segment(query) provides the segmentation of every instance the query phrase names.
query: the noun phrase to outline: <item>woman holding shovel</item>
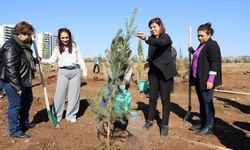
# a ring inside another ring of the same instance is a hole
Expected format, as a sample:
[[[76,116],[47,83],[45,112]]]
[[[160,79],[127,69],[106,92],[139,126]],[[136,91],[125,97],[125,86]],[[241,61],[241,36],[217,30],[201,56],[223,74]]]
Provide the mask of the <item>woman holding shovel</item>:
[[[31,44],[32,44],[31,37],[34,33],[34,27],[28,23],[23,21],[16,24],[12,32],[11,38],[7,41],[5,43],[0,50],[0,88],[5,90],[8,100],[8,118],[9,136],[16,138],[29,138],[30,136],[24,133],[27,129],[35,127],[35,124],[31,124],[29,121],[29,111],[33,100],[32,85],[32,79],[34,78],[35,64],[34,59],[32,55]]]
[[[149,45],[148,56],[149,70],[148,75],[150,87],[149,94],[150,94],[149,105],[149,110],[148,119],[142,129],[147,130],[152,127],[153,123],[152,121],[155,117],[156,108],[159,91],[161,96],[162,106],[162,122],[160,132],[161,137],[166,138],[168,135],[168,128],[170,109],[170,95],[173,82],[173,77],[178,74],[174,62],[172,61],[171,52],[172,41],[169,35],[165,32],[165,28],[160,18],[154,18],[149,21],[148,26],[150,28],[151,36],[147,36],[144,32],[137,32],[137,37],[143,40]]]
[[[201,25],[200,25],[197,31],[198,33],[198,39],[200,43],[197,49],[195,50],[191,47],[189,47],[189,52],[193,53],[193,58],[192,65],[190,73],[190,79],[191,85],[194,85],[196,90],[200,105],[200,117],[201,123],[197,125],[193,125],[190,129],[196,131],[196,134],[201,135],[209,135],[213,134],[214,118],[215,112],[213,102],[213,98],[214,88],[222,83],[221,68],[221,55],[220,48],[217,42],[211,38],[214,32],[211,23],[206,23]]]
[[[58,29],[58,45],[53,51],[52,55],[49,60],[42,59],[41,63],[46,64],[54,64],[57,60],[59,68],[57,82],[56,90],[54,98],[54,102],[52,111],[57,118],[58,122],[62,119],[63,115],[65,100],[67,95],[68,100],[68,104],[66,114],[66,119],[70,122],[76,122],[76,115],[79,109],[80,97],[81,74],[80,69],[83,70],[82,75],[84,80],[88,79],[87,78],[87,69],[79,48],[73,41],[71,33],[69,29],[65,28]]]

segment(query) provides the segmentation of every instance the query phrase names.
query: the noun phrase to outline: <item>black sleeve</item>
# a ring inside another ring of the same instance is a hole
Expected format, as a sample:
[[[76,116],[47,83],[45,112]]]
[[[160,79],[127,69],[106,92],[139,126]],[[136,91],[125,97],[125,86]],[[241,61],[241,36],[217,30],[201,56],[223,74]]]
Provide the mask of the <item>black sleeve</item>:
[[[8,44],[5,48],[5,51],[3,55],[3,60],[6,64],[5,63],[6,69],[6,74],[8,74],[8,78],[10,83],[12,86],[16,91],[20,91],[21,89],[21,82],[19,70],[20,66],[20,55],[17,50],[15,50],[13,46],[9,45]]]
[[[208,60],[210,64],[210,71],[214,71],[214,72],[218,73],[221,63],[221,55],[219,46],[217,42],[216,41],[212,41],[210,44],[209,42],[208,49],[209,47],[208,52]]]
[[[165,34],[159,37],[160,38],[155,38],[151,36],[150,36],[146,42],[147,44],[158,47],[164,47],[172,44],[172,41],[169,35]]]

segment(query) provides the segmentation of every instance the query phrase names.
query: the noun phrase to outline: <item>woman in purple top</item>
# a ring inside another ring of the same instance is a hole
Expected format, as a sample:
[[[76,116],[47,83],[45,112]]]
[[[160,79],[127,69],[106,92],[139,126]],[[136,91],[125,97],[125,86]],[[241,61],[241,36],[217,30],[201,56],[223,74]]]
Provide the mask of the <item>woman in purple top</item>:
[[[213,135],[214,118],[215,112],[213,102],[213,95],[215,87],[222,84],[221,69],[221,54],[220,49],[218,43],[211,38],[214,32],[213,28],[211,27],[211,23],[207,23],[199,26],[198,31],[197,29],[198,35],[198,39],[200,43],[197,49],[195,50],[191,47],[189,47],[189,52],[193,53],[193,59],[192,66],[190,74],[190,79],[191,85],[194,85],[196,90],[200,105],[200,116],[201,124],[194,125],[189,129],[196,131],[196,134],[201,135]]]

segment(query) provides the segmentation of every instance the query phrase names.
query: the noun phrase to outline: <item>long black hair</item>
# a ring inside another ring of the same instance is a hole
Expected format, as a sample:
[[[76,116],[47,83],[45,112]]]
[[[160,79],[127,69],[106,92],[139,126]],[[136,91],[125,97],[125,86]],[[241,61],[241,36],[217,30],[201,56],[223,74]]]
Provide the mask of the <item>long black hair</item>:
[[[72,39],[72,35],[69,29],[65,28],[60,28],[58,31],[58,38],[57,36],[58,40],[59,51],[61,55],[65,50],[64,45],[60,38],[62,33],[65,32],[67,33],[69,37],[69,41],[67,47],[68,45],[68,52],[71,53],[72,53],[72,47],[74,43],[75,45],[75,43]]]

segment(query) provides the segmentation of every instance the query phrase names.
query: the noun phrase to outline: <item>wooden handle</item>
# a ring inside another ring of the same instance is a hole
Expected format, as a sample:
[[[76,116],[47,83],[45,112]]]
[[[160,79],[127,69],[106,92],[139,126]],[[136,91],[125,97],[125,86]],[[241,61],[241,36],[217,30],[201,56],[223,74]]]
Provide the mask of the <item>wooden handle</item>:
[[[188,37],[189,41],[189,45],[187,46],[191,47],[192,45],[192,26],[189,26],[189,39]]]
[[[42,68],[40,64],[41,63],[38,63],[39,69],[41,80],[43,86],[45,101],[47,110],[51,111],[50,110],[50,108],[48,98],[46,87],[45,83],[45,79],[43,73]],[[39,56],[39,55],[37,47],[34,36],[32,36],[33,44],[33,45],[37,59]]]
[[[242,95],[246,95],[250,96],[250,93],[246,93],[242,92],[233,91],[221,90],[215,89],[216,92],[226,93],[231,94],[237,94]]]
[[[188,107],[190,111],[191,109],[191,87],[190,78],[191,66],[192,68],[191,61],[191,53],[190,51],[188,56],[189,58],[189,69],[188,82],[189,80],[188,85]],[[193,27],[189,26],[188,40],[189,42],[188,43],[188,47],[192,46],[192,28]]]

